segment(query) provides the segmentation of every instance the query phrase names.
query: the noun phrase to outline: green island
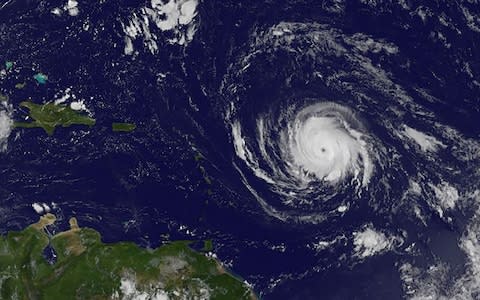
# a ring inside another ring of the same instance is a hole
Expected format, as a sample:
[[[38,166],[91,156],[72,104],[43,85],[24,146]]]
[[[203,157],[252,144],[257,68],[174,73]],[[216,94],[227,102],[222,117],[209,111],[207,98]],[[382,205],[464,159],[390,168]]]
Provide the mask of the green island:
[[[136,129],[136,125],[133,123],[125,123],[115,122],[113,123],[112,124],[112,130],[115,132],[131,132]]]
[[[15,122],[14,126],[18,128],[43,128],[48,135],[53,135],[56,126],[68,127],[72,125],[81,125],[94,126],[96,121],[88,116],[65,105],[61,104],[56,104],[51,102],[43,104],[38,104],[28,101],[20,102],[20,106],[30,109],[29,110],[29,116],[35,121],[29,122]]]
[[[48,232],[46,227],[55,223],[56,217],[52,214],[46,214],[36,223],[31,225],[22,231],[10,232],[5,236],[0,236],[0,299],[226,299],[258,299],[251,289],[239,279],[228,273],[218,261],[190,248],[188,241],[171,242],[156,249],[144,249],[131,242],[103,243],[98,232],[89,228],[80,228],[75,218],[70,219],[70,229],[52,236]],[[48,246],[56,252],[56,262],[49,263],[42,254]]]
[[[15,84],[15,88],[18,89],[22,89],[26,86],[26,82],[21,82],[23,83],[19,83]]]
[[[204,180],[207,185],[212,185],[212,181],[205,168],[202,164],[205,159],[205,157],[201,153],[197,151],[194,156],[194,159],[199,169],[202,174]],[[211,194],[211,190],[207,190],[208,195],[209,194]]]

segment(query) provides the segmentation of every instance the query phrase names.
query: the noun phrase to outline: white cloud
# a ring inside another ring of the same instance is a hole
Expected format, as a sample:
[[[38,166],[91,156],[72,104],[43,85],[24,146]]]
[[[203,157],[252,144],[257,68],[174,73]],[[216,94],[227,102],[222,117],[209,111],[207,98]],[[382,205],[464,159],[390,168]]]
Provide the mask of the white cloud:
[[[78,7],[78,1],[74,0],[68,0],[66,4],[62,7],[57,7],[53,9],[52,9],[51,13],[55,15],[60,16],[64,13],[62,12],[66,12],[71,16],[76,16],[78,15],[80,11]]]
[[[11,114],[12,110],[12,107],[5,100],[2,102],[0,102],[0,151],[5,151],[7,148],[7,141],[13,128],[13,122]]]
[[[205,283],[197,278],[194,279],[187,287],[177,288],[168,292],[165,291],[165,285],[162,281],[138,284],[135,274],[127,273],[120,279],[120,286],[118,291],[114,292],[111,298],[116,299],[143,300],[158,300],[179,299],[211,299],[211,291],[209,286]],[[178,270],[173,272],[178,275]]]
[[[44,209],[42,205],[39,203],[33,203],[32,206],[33,210],[34,209],[37,214],[42,214],[44,213]]]
[[[70,16],[77,16],[79,13],[78,2],[74,0],[68,0],[68,1],[65,7],[63,8],[68,12]]]
[[[438,262],[423,270],[408,263],[401,265],[400,271],[405,291],[410,299],[415,300],[424,300],[428,299],[437,300],[476,300],[480,294],[480,209],[478,209],[466,229],[464,233],[459,239],[459,246],[465,253],[467,260],[464,273],[453,280],[449,275],[449,270],[447,265],[441,262]],[[477,202],[480,202],[480,192],[475,192],[474,197]]]
[[[155,26],[157,29],[171,33],[172,37],[166,41],[172,44],[186,45],[193,39],[196,29],[196,25],[194,20],[197,15],[198,0],[168,0],[168,2],[161,0],[151,0],[150,6],[142,7],[139,12],[134,12],[129,19],[127,24],[122,24],[125,35],[125,46],[124,53],[128,55],[133,54],[133,41],[141,37],[145,45],[152,53],[156,53],[158,49],[158,38],[152,31],[152,26]]]
[[[411,139],[418,144],[421,150],[425,152],[429,151],[433,152],[437,151],[438,147],[445,147],[445,145],[439,141],[434,137],[421,132],[408,126],[404,125],[403,132],[407,137]]]
[[[61,104],[65,102],[70,98],[73,96],[74,99],[75,97],[76,96],[71,93],[71,88],[68,88],[63,91],[61,95],[58,99],[54,100],[54,104],[56,105]]]
[[[85,105],[83,100],[78,100],[80,101],[75,101],[70,103],[70,107],[72,110],[83,111],[87,111],[86,105]]]
[[[49,205],[45,203],[36,203],[36,202],[31,205],[33,209],[34,209],[36,213],[41,215],[47,213],[51,211],[51,209]]]
[[[442,182],[442,183],[436,186],[435,185],[429,184],[430,186],[433,190],[437,199],[440,201],[441,206],[445,209],[451,209],[455,207],[455,205],[459,198],[459,193],[457,189],[446,182]]]
[[[358,231],[353,233],[354,241],[353,240],[354,246],[355,256],[362,258],[365,258],[371,256],[390,250],[394,247],[396,242],[400,238],[396,237],[387,237],[387,235],[380,231],[375,230],[371,225],[364,227],[362,231]]]
[[[147,291],[138,290],[136,280],[134,277],[122,277],[120,283],[120,290],[122,295],[122,299],[141,300],[145,300],[149,299],[154,300],[169,300],[168,294],[164,291],[160,289],[156,289],[150,293],[145,292]]]

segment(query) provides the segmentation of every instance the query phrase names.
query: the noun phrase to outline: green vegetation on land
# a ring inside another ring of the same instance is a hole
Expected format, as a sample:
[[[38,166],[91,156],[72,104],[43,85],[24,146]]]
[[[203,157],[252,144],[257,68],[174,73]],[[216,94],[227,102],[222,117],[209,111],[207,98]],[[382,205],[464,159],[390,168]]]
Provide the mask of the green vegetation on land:
[[[121,123],[115,122],[113,123],[112,124],[112,130],[115,132],[130,132],[136,129],[136,125],[132,123]]]
[[[212,185],[212,181],[209,176],[206,170],[203,166],[199,166],[200,171],[202,174],[204,180],[206,184],[211,185]]]
[[[22,82],[24,83],[17,83],[15,86],[16,89],[22,89],[26,86],[26,82]]]
[[[202,251],[207,252],[213,251],[213,241],[211,240],[205,240],[204,243],[204,247],[203,245]]]
[[[4,237],[0,236],[0,299],[132,299],[136,298],[149,299],[164,297],[171,299],[256,299],[255,295],[242,281],[227,273],[217,261],[191,249],[186,241],[173,242],[155,249],[144,249],[133,243],[125,242],[106,244],[102,242],[98,232],[88,228],[79,228],[75,218],[70,219],[70,230],[51,236],[47,235],[46,226],[55,223],[55,215],[47,214],[36,223],[19,232],[10,232]],[[48,246],[52,247],[57,256],[56,262],[51,264],[44,258],[42,253]]]
[[[201,153],[197,151],[194,156],[194,159],[199,169],[202,174],[204,180],[207,185],[212,185],[212,181],[206,170],[204,166],[202,165],[205,158]]]
[[[197,163],[198,162],[203,160],[204,158],[204,156],[199,152],[197,152],[196,154],[195,152],[194,159]]]
[[[49,103],[41,104],[37,104],[28,101],[20,102],[20,106],[28,108],[30,117],[35,121],[29,122],[14,122],[15,127],[28,128],[43,128],[48,135],[53,135],[56,126],[68,127],[72,125],[84,125],[91,126],[95,125],[95,120],[67,106],[60,104]]]

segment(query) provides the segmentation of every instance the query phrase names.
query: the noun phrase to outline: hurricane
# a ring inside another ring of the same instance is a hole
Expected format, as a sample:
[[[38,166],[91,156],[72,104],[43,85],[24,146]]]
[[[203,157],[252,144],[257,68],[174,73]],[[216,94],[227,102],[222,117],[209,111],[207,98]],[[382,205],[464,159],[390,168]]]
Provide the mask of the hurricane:
[[[467,261],[475,261],[476,255],[464,245],[477,242],[469,238],[472,224],[462,228],[455,220],[456,216],[477,214],[475,204],[478,193],[474,183],[480,180],[472,168],[478,161],[478,142],[464,135],[444,119],[440,120],[433,103],[441,103],[428,88],[412,82],[406,85],[402,78],[409,77],[409,59],[395,43],[359,33],[349,33],[327,24],[282,22],[269,27],[257,27],[251,34],[247,43],[234,53],[220,90],[225,104],[222,108],[225,127],[229,134],[233,168],[240,178],[246,192],[242,196],[242,201],[254,207],[253,200],[266,216],[294,227],[315,226],[317,237],[311,247],[321,252],[332,247],[340,247],[344,243],[353,245],[350,263],[387,251],[395,251],[408,256],[413,252],[422,254],[422,262],[406,259],[397,263],[404,282],[404,291],[413,298],[433,294],[460,297],[477,288],[477,280],[470,275],[476,270],[467,266],[463,276],[465,292],[454,287],[443,293],[430,285],[452,275],[453,269],[445,262],[466,253]],[[454,249],[448,257],[435,246],[426,251],[414,241],[436,226],[451,226],[466,233],[459,243],[462,249]],[[428,265],[439,270],[435,275],[427,275],[419,265]],[[416,275],[423,278],[418,287],[411,287],[408,282]]]
[[[250,46],[232,66],[226,79],[236,83],[224,87],[225,96],[232,100],[226,110],[226,124],[231,129],[231,139],[235,154],[233,165],[240,175],[245,186],[258,202],[267,214],[284,221],[316,224],[332,218],[342,216],[352,208],[371,203],[384,209],[393,204],[388,197],[378,198],[377,193],[385,195],[390,193],[391,178],[396,176],[397,184],[408,185],[408,176],[400,161],[395,148],[391,146],[397,136],[395,122],[407,105],[414,104],[399,87],[390,82],[381,69],[376,69],[364,55],[369,49],[356,48],[358,41],[367,37],[347,36],[336,30],[320,24],[281,23],[273,27],[255,33]],[[269,70],[278,66],[280,70],[274,76],[255,81],[261,68]],[[378,42],[372,45],[388,54],[396,51],[394,46],[387,43]],[[387,107],[381,98],[394,93],[396,100]],[[355,75],[360,81],[347,78]]]
[[[282,199],[281,205],[288,207],[296,207],[308,204],[312,206],[322,206],[321,203],[337,196],[338,191],[348,187],[354,190],[354,196],[359,196],[362,190],[367,190],[374,168],[372,159],[376,152],[372,148],[372,139],[368,134],[365,127],[352,110],[335,102],[319,101],[301,108],[289,107],[286,112],[276,117],[272,114],[259,117],[256,121],[256,139],[250,143],[242,134],[241,124],[237,121],[232,124],[232,133],[236,154],[257,178],[269,186],[270,190]],[[240,169],[239,170],[247,185],[262,204],[268,213],[281,219],[292,218],[299,220],[318,222],[324,218],[324,214],[310,215],[302,214],[290,215],[267,204],[263,198],[255,192]],[[339,206],[335,211],[340,212],[347,207]]]
[[[361,185],[367,185],[371,174],[371,164],[366,147],[366,143],[362,138],[362,133],[352,128],[351,123],[358,128],[360,124],[347,109],[333,103],[326,102],[307,107],[298,113],[294,121],[290,124],[283,134],[281,147],[289,150],[283,161],[287,161],[290,155],[293,161],[289,164],[294,168],[290,173],[313,175],[318,178],[332,183],[343,179],[347,174],[354,174],[354,180],[362,170],[361,165],[365,168]]]

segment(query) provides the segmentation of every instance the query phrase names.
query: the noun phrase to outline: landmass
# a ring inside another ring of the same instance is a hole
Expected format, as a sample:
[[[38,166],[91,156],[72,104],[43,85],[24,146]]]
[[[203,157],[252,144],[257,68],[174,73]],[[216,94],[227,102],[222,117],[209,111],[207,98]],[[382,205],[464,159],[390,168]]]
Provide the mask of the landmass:
[[[7,70],[9,70],[13,68],[14,64],[14,63],[10,61],[6,61],[5,64],[6,71]]]
[[[213,241],[211,240],[206,240],[205,242],[204,240],[204,245],[202,251],[212,251],[213,249]]]
[[[70,229],[52,236],[48,234],[47,226],[54,224],[57,218],[52,214],[46,214],[36,223],[19,232],[10,232],[4,237],[0,236],[0,299],[226,299],[258,299],[251,289],[239,279],[228,273],[218,261],[190,248],[188,241],[171,242],[156,249],[145,249],[129,242],[107,244],[102,242],[99,232],[89,228],[80,228],[74,218],[70,219]],[[50,262],[42,255],[49,246],[56,254],[56,262]],[[210,248],[210,243],[205,248]]]
[[[48,135],[53,135],[54,131],[57,126],[68,127],[72,125],[80,125],[93,126],[97,122],[92,118],[63,104],[56,104],[51,102],[43,104],[38,104],[28,101],[20,102],[20,106],[30,109],[29,110],[29,116],[35,121],[29,122],[15,122],[13,126],[23,128],[43,128]]]
[[[21,82],[23,83],[17,83],[15,86],[16,89],[22,89],[26,86],[26,82]]]
[[[44,83],[45,85],[48,79],[48,76],[44,74],[40,73],[38,73],[33,76],[33,77],[38,83],[43,85]]]
[[[202,174],[204,180],[207,185],[212,185],[212,181],[205,168],[202,164],[205,158],[201,153],[197,151],[194,156],[194,159],[199,169]],[[206,192],[209,194],[211,194],[211,190],[210,189]]]
[[[133,123],[123,123],[115,122],[113,123],[112,124],[112,130],[115,132],[130,132],[136,129],[136,125]]]

